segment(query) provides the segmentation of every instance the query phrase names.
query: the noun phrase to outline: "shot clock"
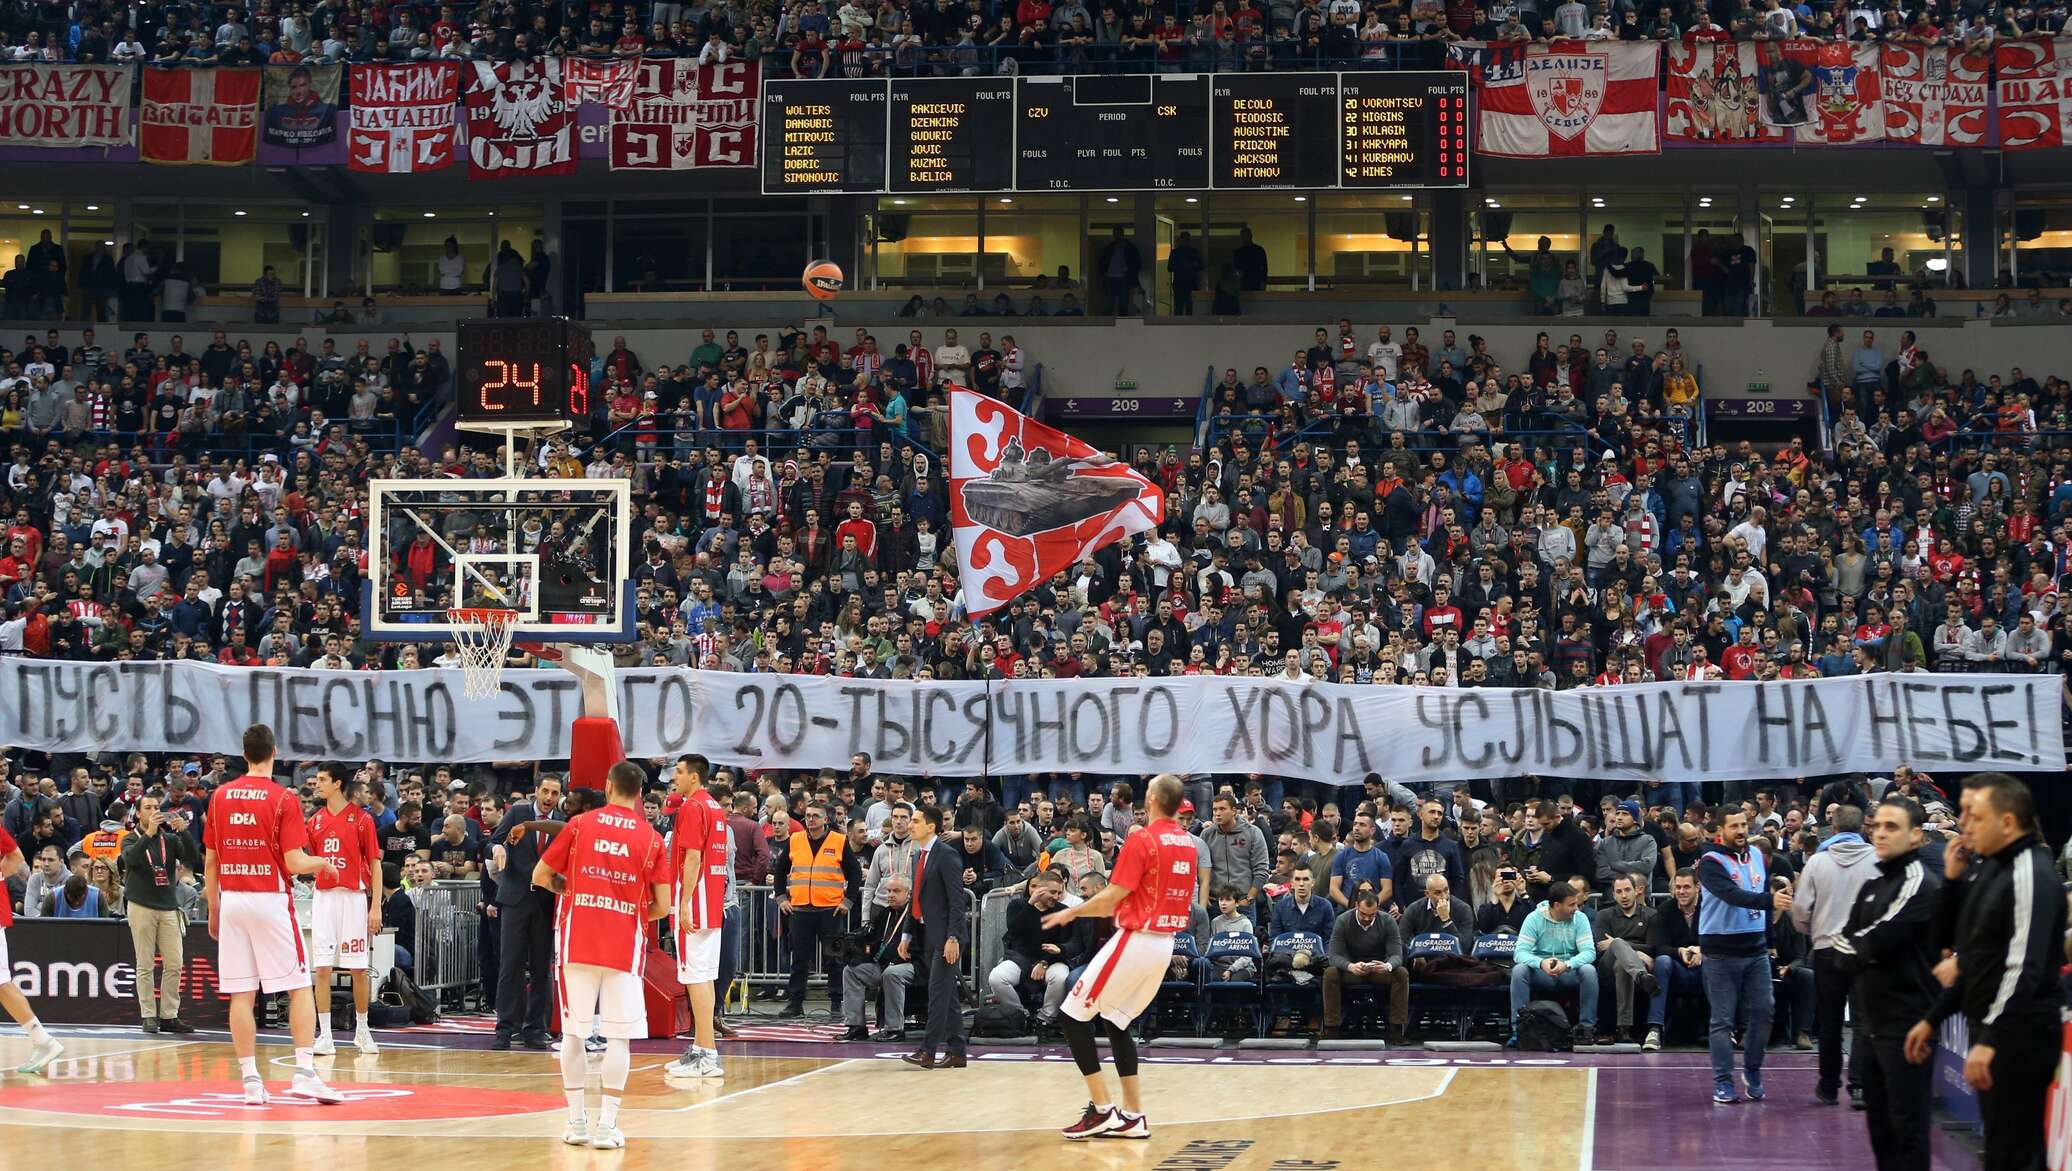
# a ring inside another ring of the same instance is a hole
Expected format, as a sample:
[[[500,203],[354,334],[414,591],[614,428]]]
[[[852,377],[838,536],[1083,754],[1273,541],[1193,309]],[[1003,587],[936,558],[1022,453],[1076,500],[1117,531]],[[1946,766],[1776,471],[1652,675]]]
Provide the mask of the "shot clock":
[[[591,411],[590,368],[596,352],[586,325],[564,318],[463,322],[457,327],[459,396],[458,425],[470,429],[551,425],[587,426]]]

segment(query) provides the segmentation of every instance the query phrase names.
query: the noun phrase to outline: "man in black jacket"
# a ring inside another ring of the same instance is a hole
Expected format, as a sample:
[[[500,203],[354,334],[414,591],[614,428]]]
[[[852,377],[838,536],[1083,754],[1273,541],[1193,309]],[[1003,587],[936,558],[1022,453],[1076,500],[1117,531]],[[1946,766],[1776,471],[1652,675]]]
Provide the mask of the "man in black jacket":
[[[1877,873],[1861,887],[1841,934],[1832,945],[1839,968],[1853,975],[1855,1002],[1865,1015],[1860,1034],[1865,1048],[1861,1077],[1871,1145],[1879,1171],[1926,1171],[1930,1163],[1932,1065],[1910,1063],[1905,1056],[1905,1030],[1931,1013],[1938,990],[1932,971],[1936,955],[1929,929],[1943,887],[1942,876],[1921,860],[1924,814],[1920,804],[1905,796],[1888,796],[1874,811],[1868,827],[1877,856]],[[1829,1106],[1837,1100],[1829,1095],[1818,1100]]]
[[[1014,900],[1007,909],[1003,959],[986,975],[994,1000],[1004,1004],[1020,1004],[1020,988],[1025,984],[1043,988],[1043,1002],[1036,1021],[1039,1030],[1052,1026],[1070,985],[1068,975],[1072,967],[1087,958],[1077,952],[1078,937],[1071,926],[1045,930],[1041,918],[1063,903],[1063,879],[1048,870],[1030,878],[1025,897]]]
[[[929,1000],[927,1030],[922,1048],[902,1059],[921,1069],[965,1067],[965,1027],[958,984],[959,966],[969,905],[961,877],[961,853],[939,837],[943,812],[933,804],[917,808],[912,824],[912,835],[917,845],[912,913],[898,949],[899,958],[927,968]]]
[[[552,892],[531,885],[531,875],[549,837],[545,832],[524,828],[531,822],[561,820],[562,781],[557,775],[543,773],[536,783],[533,802],[512,804],[498,828],[491,861],[497,875],[495,902],[500,926],[497,1019],[491,1048],[508,1051],[515,1033],[526,1048],[543,1051],[551,1048],[546,1029],[546,1008],[552,993],[551,975],[555,900]]]
[[[1589,838],[1561,806],[1554,801],[1542,799],[1536,803],[1533,810],[1535,818],[1544,835],[1540,844],[1537,865],[1539,874],[1527,874],[1530,897],[1535,901],[1547,898],[1547,889],[1567,882],[1572,878],[1582,877],[1586,891],[1595,881],[1597,870],[1594,848]]]
[[[1965,1081],[1978,1091],[1985,1134],[1984,1171],[2039,1171],[2044,1166],[2046,1101],[2061,1048],[2056,953],[2065,935],[2066,905],[2053,872],[2050,855],[2037,832],[2033,794],[2024,783],[2002,772],[1976,776],[1962,794],[1962,845],[1945,853],[1946,886],[1937,912],[1955,925],[1948,941],[1955,954],[1937,966],[1937,978],[1947,985],[1929,1015],[1916,1023],[1905,1040],[1909,1061],[1926,1062],[1932,1054],[1936,1028],[1945,1018],[1962,1011],[1971,1043],[1965,1059]]]

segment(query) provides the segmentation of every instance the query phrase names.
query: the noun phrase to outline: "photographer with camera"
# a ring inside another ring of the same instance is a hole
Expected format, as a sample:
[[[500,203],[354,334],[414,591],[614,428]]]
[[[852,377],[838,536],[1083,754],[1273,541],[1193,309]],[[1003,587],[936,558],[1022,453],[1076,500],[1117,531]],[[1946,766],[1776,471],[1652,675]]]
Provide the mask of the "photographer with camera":
[[[198,873],[202,867],[201,852],[186,831],[191,816],[183,806],[162,815],[162,796],[149,791],[139,800],[136,830],[123,841],[120,864],[135,955],[136,987],[145,1032],[191,1033],[194,1029],[179,1018],[186,918],[179,908],[177,886],[180,864]]]
[[[1491,899],[1476,909],[1476,929],[1478,934],[1491,934],[1505,931],[1514,935],[1520,931],[1532,907],[1524,898],[1525,885],[1523,874],[1516,866],[1506,865],[1499,868],[1492,884]]]
[[[887,904],[866,923],[864,930],[852,935],[827,937],[827,949],[845,961],[842,972],[845,1031],[838,1038],[843,1041],[902,1041],[905,1035],[905,1006],[907,989],[917,973],[914,962],[900,959],[896,952],[910,912],[911,880],[904,874],[887,877],[882,888]],[[873,1035],[865,1025],[867,1005],[880,1004],[879,1031]]]

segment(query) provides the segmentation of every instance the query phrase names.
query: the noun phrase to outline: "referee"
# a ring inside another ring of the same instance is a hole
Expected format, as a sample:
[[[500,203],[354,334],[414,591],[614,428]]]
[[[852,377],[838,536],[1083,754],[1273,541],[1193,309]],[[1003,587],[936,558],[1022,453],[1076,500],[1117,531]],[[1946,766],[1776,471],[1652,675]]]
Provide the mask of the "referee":
[[[1897,794],[1886,797],[1873,811],[1868,825],[1876,855],[1875,873],[1864,881],[1848,910],[1846,923],[1829,945],[1835,965],[1853,976],[1853,1001],[1865,1015],[1858,1021],[1860,1039],[1851,1061],[1866,1106],[1869,1136],[1878,1171],[1929,1171],[1932,1067],[1910,1062],[1905,1055],[1906,1031],[1931,1012],[1939,990],[1932,971],[1936,956],[1929,931],[1943,886],[1942,875],[1920,859],[1925,813],[1916,801]]]
[[[1936,967],[1937,978],[1946,985],[1929,1015],[1915,1024],[1905,1040],[1908,1061],[1924,1064],[1931,1056],[1937,1025],[1960,1010],[1968,1024],[1970,1044],[1964,1064],[1965,1081],[1978,1092],[1985,1133],[1983,1171],[2040,1171],[2045,1166],[2046,1102],[2061,1050],[2060,999],[2055,958],[2066,930],[2066,908],[2048,852],[2037,833],[2033,795],[2025,784],[2001,772],[1975,776],[1961,797],[1961,844],[1945,853],[1946,885],[1937,916],[1954,925],[1948,940],[1955,953]]]

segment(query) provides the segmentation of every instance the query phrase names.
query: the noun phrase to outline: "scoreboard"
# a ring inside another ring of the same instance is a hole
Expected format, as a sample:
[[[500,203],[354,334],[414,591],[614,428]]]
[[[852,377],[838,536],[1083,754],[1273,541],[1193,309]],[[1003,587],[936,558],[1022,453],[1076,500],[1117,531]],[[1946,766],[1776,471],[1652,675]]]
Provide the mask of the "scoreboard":
[[[763,90],[762,187],[764,194],[1327,189],[1466,187],[1469,181],[1468,75],[1448,72],[1166,74],[1036,77],[767,80]]]

